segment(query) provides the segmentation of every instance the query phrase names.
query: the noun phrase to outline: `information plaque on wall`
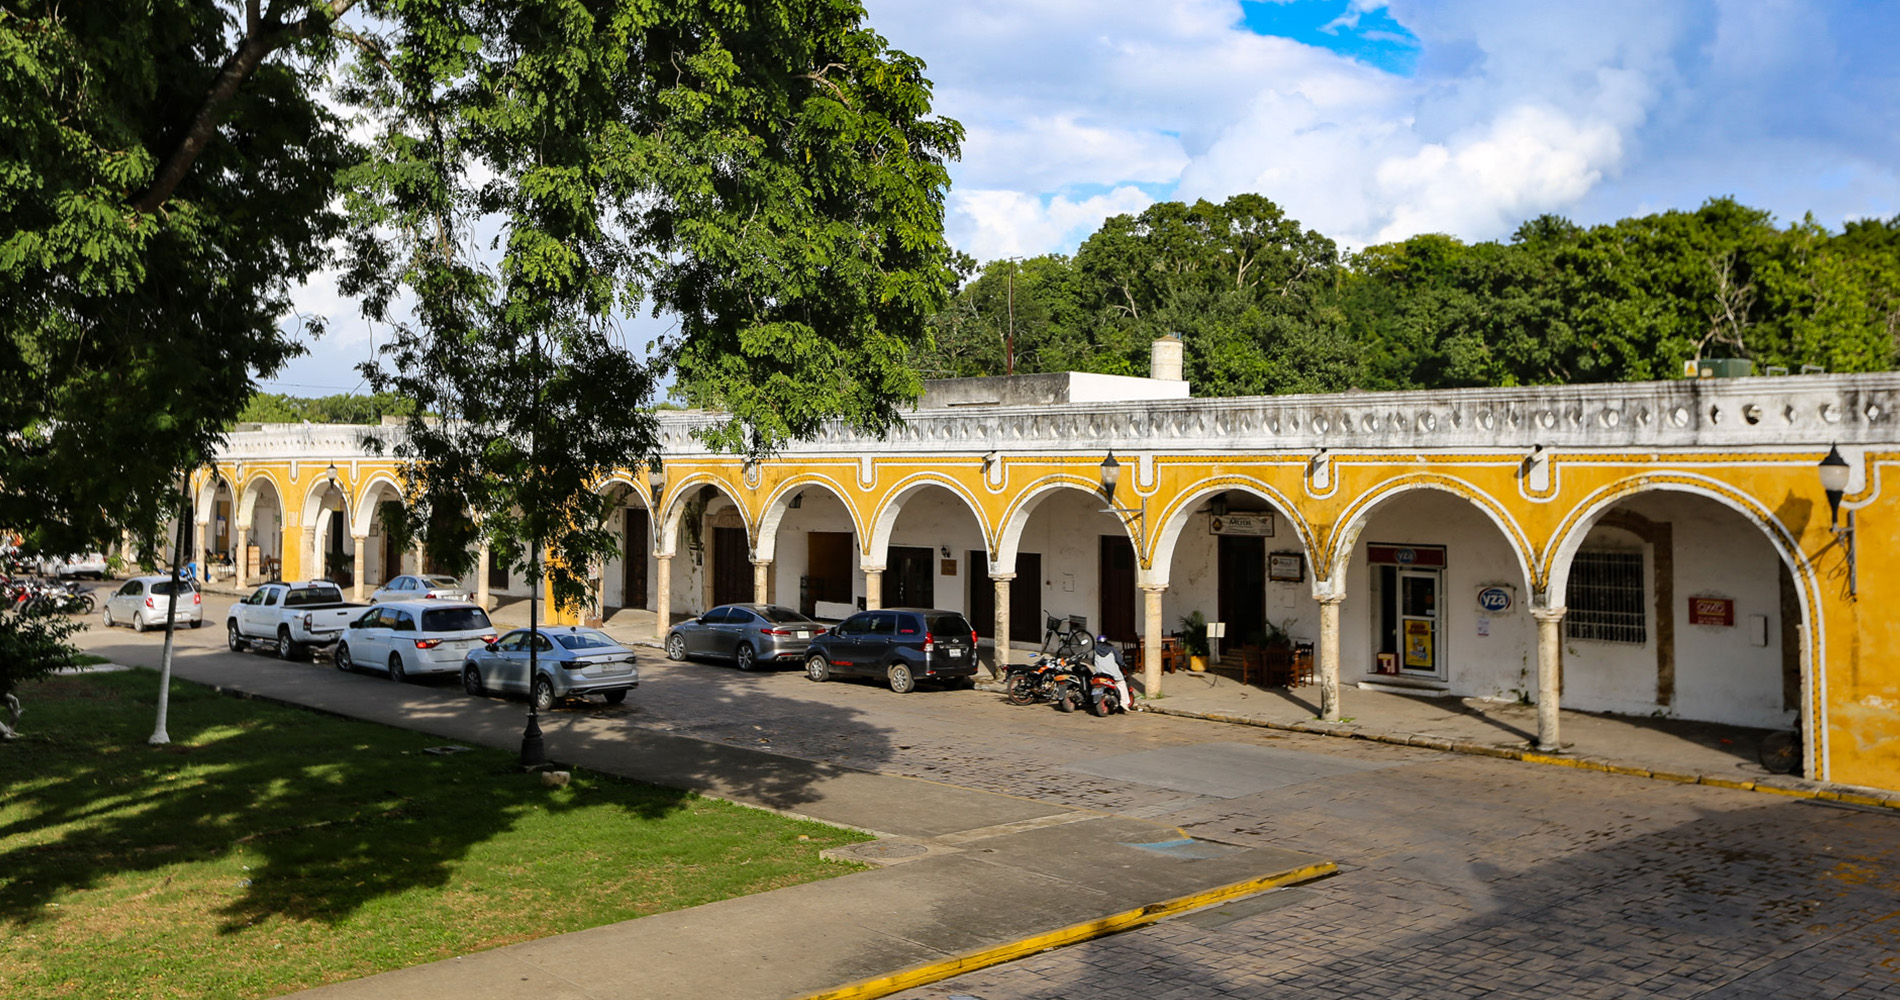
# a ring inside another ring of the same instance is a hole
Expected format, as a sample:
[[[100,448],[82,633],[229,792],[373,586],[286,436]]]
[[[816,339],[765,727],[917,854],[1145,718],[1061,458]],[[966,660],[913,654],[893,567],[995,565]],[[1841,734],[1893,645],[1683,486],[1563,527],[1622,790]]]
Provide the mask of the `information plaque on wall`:
[[[1693,625],[1702,625],[1732,627],[1735,623],[1734,600],[1727,598],[1690,596],[1689,601],[1689,623]]]

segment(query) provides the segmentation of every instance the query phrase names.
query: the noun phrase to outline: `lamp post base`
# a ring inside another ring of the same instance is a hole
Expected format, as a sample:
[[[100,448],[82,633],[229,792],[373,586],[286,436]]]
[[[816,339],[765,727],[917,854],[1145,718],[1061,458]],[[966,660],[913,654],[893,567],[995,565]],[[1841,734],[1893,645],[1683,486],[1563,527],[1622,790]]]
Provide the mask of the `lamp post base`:
[[[532,769],[546,766],[547,762],[543,737],[537,718],[531,714],[524,731],[520,751],[519,763],[525,769]]]

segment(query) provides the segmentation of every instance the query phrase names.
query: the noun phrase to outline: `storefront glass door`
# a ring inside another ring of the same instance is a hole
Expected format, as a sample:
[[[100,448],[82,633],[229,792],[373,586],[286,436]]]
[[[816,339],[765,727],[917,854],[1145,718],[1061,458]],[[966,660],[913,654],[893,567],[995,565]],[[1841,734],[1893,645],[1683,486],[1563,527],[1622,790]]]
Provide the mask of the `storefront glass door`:
[[[1397,574],[1399,589],[1400,664],[1404,672],[1436,675],[1439,671],[1439,593],[1441,586],[1441,574],[1435,570],[1400,569]]]

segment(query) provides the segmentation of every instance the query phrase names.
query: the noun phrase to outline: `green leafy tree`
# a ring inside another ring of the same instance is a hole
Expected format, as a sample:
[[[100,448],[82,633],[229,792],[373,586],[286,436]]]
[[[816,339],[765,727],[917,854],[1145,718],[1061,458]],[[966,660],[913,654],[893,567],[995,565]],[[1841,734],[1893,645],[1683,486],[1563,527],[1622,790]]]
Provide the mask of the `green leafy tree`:
[[[360,60],[345,96],[378,124],[367,163],[345,175],[355,230],[346,285],[395,330],[382,361],[364,368],[378,392],[395,392],[443,420],[411,419],[397,447],[407,473],[411,518],[439,562],[464,566],[475,522],[508,561],[540,565],[517,541],[551,549],[548,576],[564,604],[583,599],[587,566],[613,546],[593,484],[610,469],[656,451],[650,401],[664,365],[678,363],[678,390],[690,403],[722,407],[731,419],[708,435],[714,445],[759,453],[837,417],[867,430],[887,427],[921,388],[907,355],[954,282],[952,253],[941,238],[946,159],[956,154],[961,128],[929,114],[929,87],[919,61],[887,47],[852,0],[782,0],[749,4],[392,0],[374,6],[394,28],[364,44],[379,57]],[[614,320],[641,307],[679,316],[679,335],[660,343],[655,364],[629,349]],[[497,227],[500,258],[491,265],[471,248],[474,224]],[[413,320],[390,314],[401,291],[415,301]]]
[[[81,627],[77,622],[51,615],[27,614],[6,610],[0,612],[0,700],[7,708],[10,718],[0,724],[0,739],[14,739],[23,709],[15,691],[22,684],[43,679],[59,669],[73,665],[73,650],[65,640]]]
[[[378,393],[370,395],[340,394],[315,398],[306,398],[260,392],[255,394],[235,419],[243,423],[377,424],[386,416],[409,416],[415,412],[414,400],[387,393]]]

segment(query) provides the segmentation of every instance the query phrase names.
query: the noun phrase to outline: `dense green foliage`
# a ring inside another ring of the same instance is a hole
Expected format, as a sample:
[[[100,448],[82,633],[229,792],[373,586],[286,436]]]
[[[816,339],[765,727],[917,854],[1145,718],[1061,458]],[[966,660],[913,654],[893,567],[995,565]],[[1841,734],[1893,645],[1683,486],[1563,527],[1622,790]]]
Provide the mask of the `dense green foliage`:
[[[1900,343],[1900,220],[1855,222],[1833,235],[1809,221],[1779,228],[1767,213],[1715,198],[1694,212],[1672,211],[1586,228],[1551,215],[1528,221],[1508,241],[1470,244],[1432,233],[1337,258],[1329,240],[1301,229],[1265,200],[1246,195],[1221,205],[1165,203],[1110,220],[1071,257],[992,263],[931,321],[934,341],[918,355],[921,367],[948,375],[999,374],[1011,307],[1015,317],[1017,372],[1075,370],[1145,374],[1150,341],[1175,332],[1186,342],[1186,374],[1199,395],[1628,381],[1679,377],[1686,359],[1749,357],[1759,373],[1771,366],[1850,372],[1891,369]]]
[[[384,416],[408,416],[414,413],[414,400],[386,393],[368,395],[342,394],[313,398],[309,398],[267,393],[256,393],[235,418],[241,423],[377,424]]]
[[[356,234],[345,289],[363,295],[376,319],[405,291],[417,302],[413,322],[397,322],[382,366],[365,366],[373,387],[408,397],[441,422],[412,419],[398,448],[409,490],[407,510],[438,564],[461,569],[477,522],[500,558],[521,566],[524,542],[552,550],[547,569],[558,597],[569,604],[584,597],[586,568],[615,545],[592,485],[614,468],[656,452],[650,403],[661,369],[628,347],[613,318],[646,307],[678,316],[680,335],[658,346],[663,363],[677,361],[682,394],[733,414],[713,444],[762,452],[831,418],[882,429],[921,388],[907,352],[954,283],[942,230],[945,158],[955,154],[960,127],[931,116],[922,66],[869,31],[856,0],[778,0],[754,3],[387,0],[376,7],[398,27],[385,42],[390,59],[361,61],[346,98],[375,114],[374,155],[348,178]],[[500,264],[489,268],[469,247],[475,221],[499,227]]]
[[[145,534],[176,506],[178,474],[200,462],[251,390],[255,373],[270,373],[300,348],[279,326],[292,285],[321,264],[321,248],[342,222],[330,205],[334,174],[348,155],[340,124],[318,99],[324,49],[307,45],[302,58],[261,64],[212,120],[216,131],[184,176],[158,183],[162,168],[181,149],[231,47],[233,5],[196,0],[57,3],[47,0],[0,2],[0,379],[9,389],[0,399],[0,523],[24,531],[28,548],[68,552],[130,527]]]

